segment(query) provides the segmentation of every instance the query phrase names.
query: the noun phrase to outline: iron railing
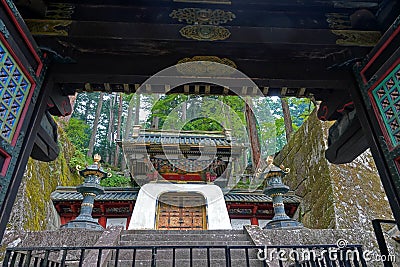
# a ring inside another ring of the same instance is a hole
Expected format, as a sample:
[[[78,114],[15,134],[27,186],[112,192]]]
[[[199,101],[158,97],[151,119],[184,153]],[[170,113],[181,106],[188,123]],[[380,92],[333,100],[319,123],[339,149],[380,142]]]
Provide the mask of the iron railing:
[[[214,246],[135,246],[71,247],[35,247],[28,248],[16,247],[7,249],[3,263],[3,267],[14,266],[38,266],[42,267],[53,266],[61,267],[68,266],[153,266],[224,266],[228,267],[245,266],[270,266],[271,262],[275,266],[325,266],[329,267],[342,266],[367,266],[365,261],[362,257],[362,245],[349,245],[340,249],[335,245],[282,246],[254,246],[250,245],[242,246]]]
[[[396,221],[393,220],[375,219],[372,222],[373,227],[377,241],[380,252],[383,258],[390,259],[390,254],[386,242],[382,228],[381,224],[387,224],[396,225]],[[393,267],[393,263],[389,260],[385,260],[387,261],[383,261],[383,266],[386,267]]]

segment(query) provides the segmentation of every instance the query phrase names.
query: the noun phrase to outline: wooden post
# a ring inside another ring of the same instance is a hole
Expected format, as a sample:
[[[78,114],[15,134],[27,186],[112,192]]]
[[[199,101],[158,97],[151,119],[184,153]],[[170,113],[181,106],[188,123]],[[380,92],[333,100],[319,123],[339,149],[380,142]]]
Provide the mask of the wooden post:
[[[251,225],[259,225],[258,218],[257,219],[256,214],[258,207],[257,205],[254,205],[252,211],[252,215],[254,216],[250,219],[251,221]]]
[[[257,225],[258,226],[259,225],[258,218],[256,218],[255,216],[250,219],[251,225]]]

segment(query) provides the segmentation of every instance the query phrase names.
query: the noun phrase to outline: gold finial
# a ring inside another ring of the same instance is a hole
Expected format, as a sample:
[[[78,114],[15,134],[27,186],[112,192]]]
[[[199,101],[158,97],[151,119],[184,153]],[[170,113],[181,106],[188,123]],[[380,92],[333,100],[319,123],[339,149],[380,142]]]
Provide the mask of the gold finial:
[[[266,162],[267,160],[267,164],[268,166],[272,164],[273,164],[273,160],[274,160],[273,156],[269,155],[271,156],[268,156]]]
[[[101,156],[99,154],[95,154],[93,158],[94,158],[94,159],[95,164],[99,164],[97,163],[101,160]]]

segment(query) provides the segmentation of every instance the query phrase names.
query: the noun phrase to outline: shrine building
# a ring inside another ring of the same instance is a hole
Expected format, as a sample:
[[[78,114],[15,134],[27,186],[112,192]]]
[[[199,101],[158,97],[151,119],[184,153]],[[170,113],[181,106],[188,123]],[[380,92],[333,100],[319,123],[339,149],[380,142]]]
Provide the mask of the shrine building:
[[[231,162],[236,159],[246,145],[232,143],[229,131],[221,132],[181,131],[182,132],[142,129],[138,126],[134,128],[134,134],[127,140],[120,142],[129,160],[128,164],[132,175],[141,188],[106,188],[105,194],[97,196],[94,204],[93,217],[98,219],[100,225],[104,227],[117,223],[131,229],[231,229],[231,224],[246,224],[259,225],[260,221],[265,222],[274,216],[272,198],[264,195],[260,189],[250,190],[234,188],[239,181],[243,184],[250,183],[253,175],[243,175],[235,178],[227,167],[236,165]],[[51,197],[63,224],[75,219],[79,213],[82,197],[74,187],[58,187]],[[290,217],[294,216],[302,198],[292,194],[284,196],[286,212]]]

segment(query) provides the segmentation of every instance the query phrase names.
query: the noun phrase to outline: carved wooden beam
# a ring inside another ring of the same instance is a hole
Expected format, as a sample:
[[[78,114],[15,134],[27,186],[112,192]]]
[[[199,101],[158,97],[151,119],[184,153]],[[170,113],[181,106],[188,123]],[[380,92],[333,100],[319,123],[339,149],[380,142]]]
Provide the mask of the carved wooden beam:
[[[134,23],[116,22],[55,20],[25,19],[26,22],[31,32],[34,36],[64,36],[70,38],[89,39],[95,42],[96,39],[133,40],[183,41],[198,40],[207,40],[206,36],[210,36],[210,40],[220,40],[224,42],[244,43],[281,44],[306,45],[358,46],[367,47],[373,47],[378,41],[381,35],[379,31],[344,30],[314,29],[283,28],[267,27],[223,26],[198,25],[162,24]]]

